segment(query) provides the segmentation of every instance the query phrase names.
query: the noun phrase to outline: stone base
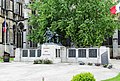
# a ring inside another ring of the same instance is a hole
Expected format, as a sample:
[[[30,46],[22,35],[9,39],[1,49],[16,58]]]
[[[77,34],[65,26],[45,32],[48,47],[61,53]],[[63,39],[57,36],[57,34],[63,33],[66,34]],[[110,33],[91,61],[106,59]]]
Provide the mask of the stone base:
[[[53,63],[57,63],[62,61],[61,60],[60,55],[61,57],[60,50],[61,46],[58,45],[54,43],[46,43],[42,45],[41,50],[41,55],[40,59],[48,59],[53,61]]]

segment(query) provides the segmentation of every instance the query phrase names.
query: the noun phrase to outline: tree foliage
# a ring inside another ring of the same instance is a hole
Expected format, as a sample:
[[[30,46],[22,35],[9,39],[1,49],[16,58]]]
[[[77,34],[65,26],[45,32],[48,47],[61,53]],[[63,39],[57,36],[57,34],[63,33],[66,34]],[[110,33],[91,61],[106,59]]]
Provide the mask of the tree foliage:
[[[48,27],[54,32],[55,31],[60,35],[62,36],[62,42],[63,44],[66,43],[66,39],[68,38],[73,42],[76,47],[85,46],[100,46],[107,37],[111,37],[113,35],[114,31],[117,27],[118,23],[114,21],[114,15],[111,15],[110,12],[110,7],[114,5],[113,4],[110,0],[41,0],[39,1],[35,1],[31,4],[29,6],[31,9],[32,10],[36,12],[36,14],[31,14],[29,19],[29,23],[32,27],[31,32],[28,37],[29,37],[30,40],[42,43],[44,42],[44,34],[46,30],[47,26]]]

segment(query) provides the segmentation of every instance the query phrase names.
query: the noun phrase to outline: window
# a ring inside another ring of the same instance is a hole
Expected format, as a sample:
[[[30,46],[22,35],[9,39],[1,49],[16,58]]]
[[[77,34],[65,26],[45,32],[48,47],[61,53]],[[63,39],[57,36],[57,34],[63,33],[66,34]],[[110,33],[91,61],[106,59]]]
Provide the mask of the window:
[[[35,57],[35,50],[30,50],[30,57]]]
[[[15,9],[15,13],[18,14],[19,14],[19,3],[16,3]]]
[[[14,13],[14,0],[13,0],[12,5],[12,10]]]
[[[76,49],[69,49],[68,52],[68,57],[76,57]]]
[[[22,16],[22,5],[23,4],[19,3],[19,15]]]
[[[23,12],[23,8],[21,3],[16,3],[15,9],[15,13],[19,15],[19,17],[22,17],[23,13],[22,10]]]
[[[56,49],[56,57],[60,57],[60,49]]]
[[[5,8],[6,2],[6,0],[2,0],[2,8]]]
[[[5,0],[1,0],[1,14],[2,16],[5,15],[5,9],[4,11],[6,2]]]
[[[89,57],[96,58],[97,58],[97,49],[89,49]]]
[[[23,57],[28,57],[28,50],[23,50],[22,53],[23,51],[22,56]]]
[[[0,8],[2,5],[1,6],[2,0],[0,2]]]
[[[78,57],[80,57],[85,58],[86,56],[86,49],[78,49]]]
[[[37,57],[40,57],[41,55],[41,50],[37,50]]]
[[[10,0],[6,0],[6,9],[9,10],[10,8]]]
[[[13,25],[13,44],[15,44],[15,35],[16,37],[15,32],[16,25]]]

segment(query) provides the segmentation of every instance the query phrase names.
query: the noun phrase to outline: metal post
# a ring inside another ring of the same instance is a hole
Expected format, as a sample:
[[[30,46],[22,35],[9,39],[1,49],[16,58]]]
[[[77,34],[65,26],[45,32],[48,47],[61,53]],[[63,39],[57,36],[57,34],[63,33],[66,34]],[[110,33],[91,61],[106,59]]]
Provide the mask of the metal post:
[[[42,81],[44,81],[44,77],[42,77]]]

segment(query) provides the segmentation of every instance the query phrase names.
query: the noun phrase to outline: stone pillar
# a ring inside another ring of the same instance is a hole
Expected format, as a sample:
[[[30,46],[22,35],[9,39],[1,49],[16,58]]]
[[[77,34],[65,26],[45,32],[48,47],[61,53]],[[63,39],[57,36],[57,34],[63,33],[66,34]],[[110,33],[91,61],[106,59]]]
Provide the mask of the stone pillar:
[[[15,53],[15,57],[14,61],[19,62],[21,61],[21,49],[20,48],[16,48]]]
[[[61,49],[61,62],[63,63],[67,62],[67,51],[66,47],[62,46],[61,47],[60,51]]]
[[[115,32],[113,36],[113,57],[119,56],[118,55],[118,30],[115,30]]]
[[[24,19],[25,17],[24,25],[24,29],[25,31],[23,33],[23,48],[27,48],[27,40],[28,28],[28,19],[27,21],[28,17],[28,14],[29,10],[27,8],[28,3],[29,5],[29,0],[25,0],[24,7]]]

